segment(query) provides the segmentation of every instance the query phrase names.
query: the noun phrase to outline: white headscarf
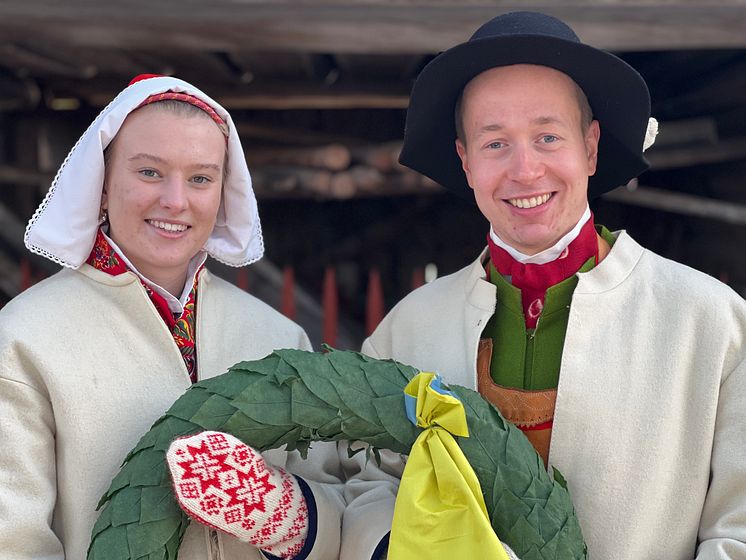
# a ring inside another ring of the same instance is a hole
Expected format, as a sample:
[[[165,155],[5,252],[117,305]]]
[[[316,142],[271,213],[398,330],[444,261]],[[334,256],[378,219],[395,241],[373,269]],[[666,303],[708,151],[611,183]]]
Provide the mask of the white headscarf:
[[[85,263],[92,249],[99,226],[99,218],[104,179],[104,150],[116,135],[127,116],[151,95],[168,91],[185,93],[198,98],[210,105],[227,124],[229,129],[228,144],[229,173],[223,188],[223,194],[215,226],[204,248],[209,255],[226,265],[238,267],[250,264],[260,259],[264,251],[261,227],[250,175],[238,134],[229,113],[214,100],[187,82],[171,77],[155,77],[136,82],[126,88],[100,113],[74,146],[62,164],[45,198],[28,223],[24,238],[25,245],[31,251],[66,267],[76,269]]]

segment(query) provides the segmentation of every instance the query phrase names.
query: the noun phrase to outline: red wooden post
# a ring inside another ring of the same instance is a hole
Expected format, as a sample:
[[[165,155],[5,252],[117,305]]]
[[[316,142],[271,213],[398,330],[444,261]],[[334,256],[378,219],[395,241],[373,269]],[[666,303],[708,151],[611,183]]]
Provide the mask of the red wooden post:
[[[385,313],[385,309],[383,291],[381,282],[380,273],[377,268],[372,268],[369,273],[369,278],[367,294],[366,309],[366,335],[370,336],[383,318]]]
[[[422,267],[418,267],[413,270],[412,275],[412,291],[424,285],[425,281],[424,269]]]
[[[286,266],[284,269],[284,275],[281,299],[281,312],[287,317],[294,320],[296,317],[296,310],[294,290],[294,270],[292,266]]]
[[[246,267],[242,267],[237,270],[236,275],[236,285],[241,289],[247,292],[249,291],[248,269]]]
[[[336,346],[338,325],[338,298],[336,282],[336,275],[334,267],[327,267],[325,271],[323,286],[322,302],[323,312],[323,318],[322,341],[332,346]]]
[[[22,258],[20,264],[20,290],[21,292],[29,288],[32,284],[32,276],[31,267],[30,263],[27,258]]]

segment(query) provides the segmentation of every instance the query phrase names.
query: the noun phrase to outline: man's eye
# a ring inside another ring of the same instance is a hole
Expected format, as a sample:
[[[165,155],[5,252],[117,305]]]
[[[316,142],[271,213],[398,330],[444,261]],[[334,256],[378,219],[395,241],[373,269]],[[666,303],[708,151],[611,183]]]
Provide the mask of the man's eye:
[[[499,142],[495,141],[497,142],[492,142],[487,145],[488,148],[491,149],[499,149],[503,147],[504,146],[502,142]]]
[[[556,136],[552,135],[544,135],[541,140],[545,143],[552,143],[557,141],[558,139]]]

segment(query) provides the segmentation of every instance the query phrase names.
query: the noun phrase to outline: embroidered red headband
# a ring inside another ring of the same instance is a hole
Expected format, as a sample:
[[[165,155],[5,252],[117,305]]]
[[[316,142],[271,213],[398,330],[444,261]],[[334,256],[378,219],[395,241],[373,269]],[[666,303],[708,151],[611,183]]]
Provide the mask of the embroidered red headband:
[[[188,103],[200,109],[209,115],[218,126],[225,136],[228,137],[228,127],[226,123],[210,105],[198,98],[188,94],[169,91],[149,96],[135,108],[137,109],[156,102],[168,100],[174,100]],[[132,79],[128,85],[131,85],[140,81],[161,76],[154,74],[141,74]]]

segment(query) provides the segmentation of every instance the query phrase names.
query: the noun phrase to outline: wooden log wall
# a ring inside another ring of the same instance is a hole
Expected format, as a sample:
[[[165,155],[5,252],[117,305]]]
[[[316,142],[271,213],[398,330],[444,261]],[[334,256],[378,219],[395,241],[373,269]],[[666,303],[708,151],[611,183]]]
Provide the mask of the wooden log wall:
[[[317,198],[348,199],[357,197],[411,194],[421,194],[425,192],[441,192],[434,182],[398,164],[401,141],[371,145],[347,146],[336,142],[315,147],[301,146],[246,149],[246,158],[250,168],[257,196],[267,198],[313,197]]]

